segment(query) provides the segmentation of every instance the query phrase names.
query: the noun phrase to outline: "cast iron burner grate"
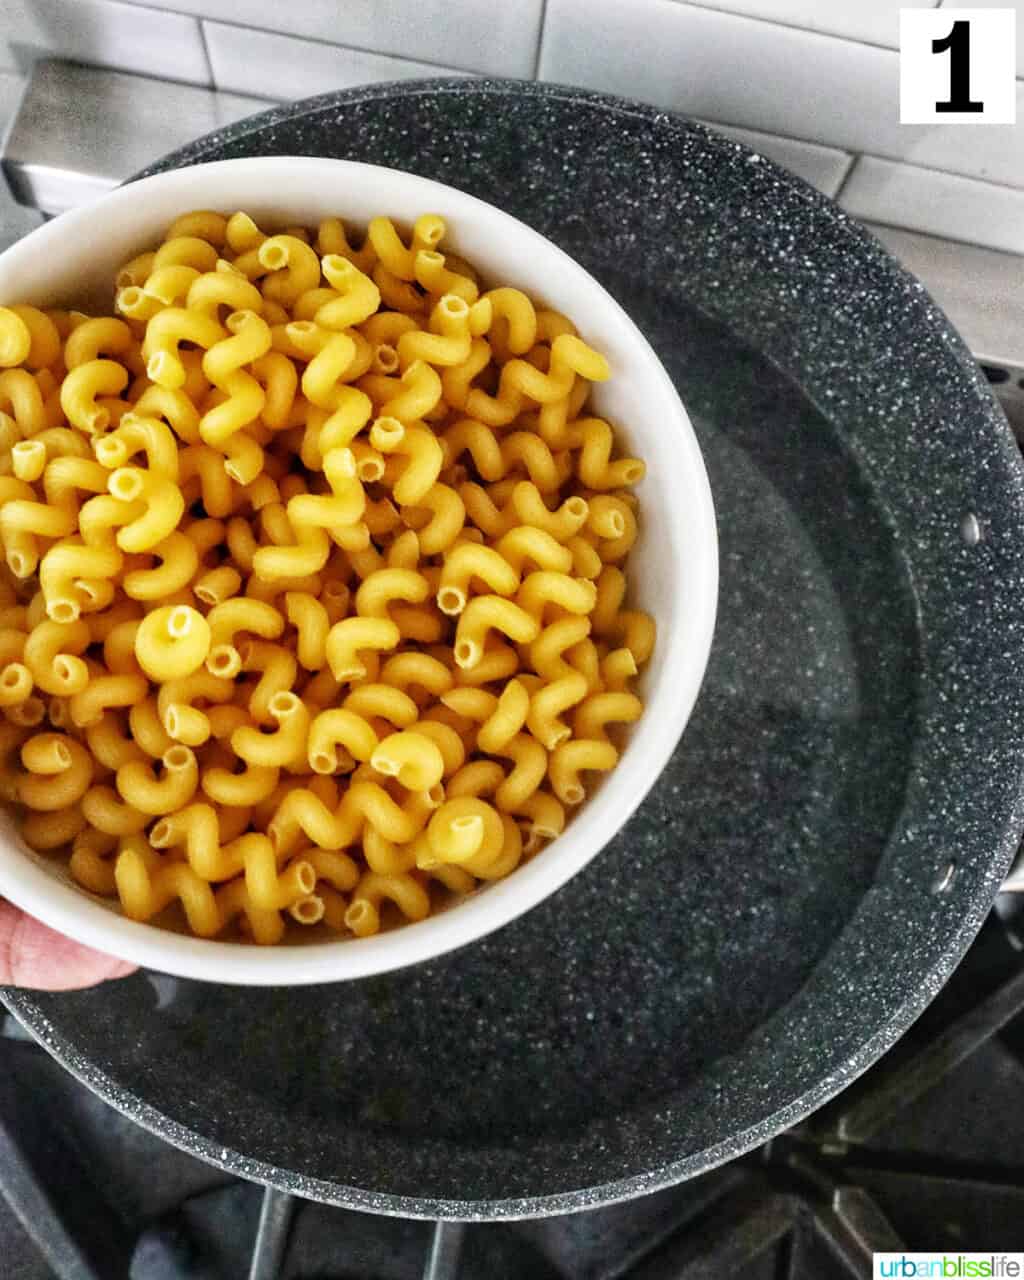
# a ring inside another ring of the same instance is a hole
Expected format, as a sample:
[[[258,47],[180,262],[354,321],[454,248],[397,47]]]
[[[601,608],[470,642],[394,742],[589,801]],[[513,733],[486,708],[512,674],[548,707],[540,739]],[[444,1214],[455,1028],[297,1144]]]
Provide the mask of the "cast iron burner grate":
[[[115,1112],[73,1079],[8,1018],[0,1045],[0,1273],[8,1280],[320,1280],[718,1280],[836,1280],[870,1276],[872,1250],[1017,1249],[1024,1240],[1024,965],[1021,896],[1005,894],[952,980],[905,1038],[875,1068],[826,1108],[757,1152],[695,1180],[635,1201],[583,1213],[520,1223],[437,1224],[367,1215],[307,1202],[227,1176],[163,1142]]]

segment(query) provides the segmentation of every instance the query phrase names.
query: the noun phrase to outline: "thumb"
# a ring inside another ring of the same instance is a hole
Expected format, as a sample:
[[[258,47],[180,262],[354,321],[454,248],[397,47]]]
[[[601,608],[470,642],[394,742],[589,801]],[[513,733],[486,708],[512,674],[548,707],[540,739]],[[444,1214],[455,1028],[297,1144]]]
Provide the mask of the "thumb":
[[[8,902],[0,900],[0,984],[54,991],[87,988],[108,979],[124,976],[134,971],[136,966],[93,950],[55,931]]]

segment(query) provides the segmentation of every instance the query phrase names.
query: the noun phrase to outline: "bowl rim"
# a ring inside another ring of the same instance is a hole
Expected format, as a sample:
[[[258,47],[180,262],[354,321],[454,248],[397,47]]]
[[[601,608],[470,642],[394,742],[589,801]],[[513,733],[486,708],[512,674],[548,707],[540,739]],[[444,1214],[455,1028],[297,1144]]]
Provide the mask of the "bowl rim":
[[[37,254],[55,253],[79,234],[94,238],[105,213],[157,193],[181,195],[181,212],[203,205],[202,178],[274,171],[296,191],[304,181],[322,181],[325,171],[354,180],[396,183],[418,197],[431,198],[456,226],[465,220],[486,221],[507,228],[575,279],[599,305],[603,321],[633,349],[664,402],[671,407],[679,469],[688,477],[693,518],[700,539],[689,564],[689,630],[658,637],[664,677],[630,736],[630,749],[594,796],[573,817],[568,829],[537,858],[486,889],[429,918],[366,939],[343,939],[264,948],[189,936],[125,918],[78,889],[62,882],[12,842],[13,823],[7,814],[0,823],[0,891],[15,904],[67,936],[133,963],[186,978],[244,985],[303,985],[357,979],[420,963],[467,945],[506,925],[558,890],[599,853],[639,807],[669,760],[689,719],[706,671],[714,629],[718,592],[718,551],[713,502],[705,465],[690,419],[666,370],[647,340],[625,310],[581,264],[539,232],[498,207],[450,186],[398,169],[333,158],[298,156],[255,156],[197,164],[140,178],[41,226],[0,254],[0,290],[4,290],[4,268]],[[557,847],[558,858],[544,857]]]

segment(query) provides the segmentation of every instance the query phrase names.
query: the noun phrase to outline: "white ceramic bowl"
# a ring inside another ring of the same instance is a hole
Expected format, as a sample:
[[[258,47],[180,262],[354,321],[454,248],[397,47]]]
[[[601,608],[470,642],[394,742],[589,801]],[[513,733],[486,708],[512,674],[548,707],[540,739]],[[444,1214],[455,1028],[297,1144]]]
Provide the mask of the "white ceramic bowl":
[[[572,318],[584,339],[607,356],[614,376],[594,391],[593,404],[615,427],[620,445],[647,461],[647,476],[639,487],[642,535],[629,560],[630,602],[656,616],[659,642],[639,687],[647,705],[616,768],[575,813],[562,836],[528,864],[434,917],[374,937],[265,948],[192,938],[126,919],[111,905],[76,888],[58,861],[33,854],[21,843],[13,820],[0,816],[0,893],[47,924],[84,943],[147,967],[186,977],[247,984],[293,985],[345,980],[405,966],[460,947],[506,924],[553,893],[596,856],[636,809],[666,764],[687,722],[702,681],[711,643],[717,599],[717,545],[712,501],[703,460],[689,419],[659,359],[623,310],[589,274],[548,240],[500,210],[448,187],[400,171],[329,159],[268,157],[225,161],[174,171],[135,182],[43,226],[0,255],[0,303],[95,306],[110,314],[113,278],[120,265],[158,240],[174,217],[193,208],[243,209],[272,229],[337,216],[360,226],[379,213],[409,224],[421,213],[439,212],[449,224],[449,243],[495,284],[512,284]]]

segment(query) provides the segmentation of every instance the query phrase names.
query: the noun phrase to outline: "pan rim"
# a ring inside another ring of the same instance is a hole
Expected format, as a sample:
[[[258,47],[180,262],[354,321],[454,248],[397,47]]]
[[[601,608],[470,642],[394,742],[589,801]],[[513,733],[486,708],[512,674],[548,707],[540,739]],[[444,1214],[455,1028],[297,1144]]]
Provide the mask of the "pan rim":
[[[147,1129],[230,1173],[329,1204],[388,1215],[439,1220],[513,1220],[596,1208],[662,1189],[742,1155],[827,1102],[871,1066],[918,1017],[959,962],[981,926],[1024,829],[1024,743],[1020,743],[1004,772],[1013,782],[1013,800],[991,822],[997,834],[982,883],[958,919],[957,927],[944,936],[941,953],[920,979],[918,984],[833,1073],[735,1135],[650,1172],[630,1175],[593,1186],[541,1196],[486,1200],[437,1199],[380,1193],[283,1170],[208,1140],[119,1085],[108,1074],[80,1061],[73,1046],[56,1033],[27,993],[6,991],[0,997],[68,1071],[110,1103]],[[398,85],[376,85],[306,100],[271,112],[276,121],[382,98],[444,93],[526,93],[595,106],[614,113],[668,122],[752,155],[756,153],[698,123],[637,102],[570,87],[491,79],[409,82]],[[899,280],[913,280],[863,227],[798,178],[762,158],[786,186],[803,189],[820,213],[828,213],[834,226]],[[937,314],[929,334],[931,341],[944,341],[949,356],[991,411],[995,402],[962,341],[942,312],[922,289],[920,295]],[[1004,422],[1002,428],[1006,468],[1001,480],[1024,505],[1024,468]],[[237,138],[263,126],[267,112],[235,126]],[[162,160],[161,165],[188,163],[188,148]],[[998,428],[1000,415],[996,409],[992,424]],[[1024,621],[1024,600],[1016,611]]]

